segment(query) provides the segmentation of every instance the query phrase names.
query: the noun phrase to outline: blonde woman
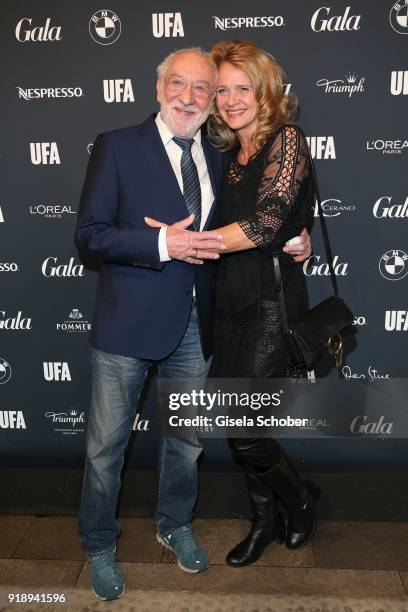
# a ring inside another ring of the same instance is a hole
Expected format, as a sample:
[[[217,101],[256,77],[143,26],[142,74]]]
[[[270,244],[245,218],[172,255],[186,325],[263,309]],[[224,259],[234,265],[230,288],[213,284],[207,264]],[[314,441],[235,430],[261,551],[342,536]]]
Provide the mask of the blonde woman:
[[[219,262],[216,298],[216,322],[213,376],[231,378],[287,377],[289,370],[289,357],[282,332],[280,311],[273,270],[272,254],[279,256],[284,285],[288,316],[295,318],[307,307],[307,292],[301,265],[285,252],[287,240],[311,228],[314,204],[314,190],[304,132],[292,122],[296,107],[296,97],[284,94],[282,70],[271,56],[250,42],[235,40],[217,43],[209,53],[219,72],[214,108],[208,124],[208,134],[214,145],[222,151],[236,150],[236,155],[224,177],[216,225],[227,247]],[[310,541],[316,527],[315,512],[319,490],[313,483],[302,481],[279,444],[271,439],[229,439],[233,455],[243,466],[255,517],[249,535],[228,554],[227,563],[235,567],[247,565],[257,560],[271,541],[284,542],[288,548],[295,549]],[[281,513],[278,501],[285,507],[287,521]]]

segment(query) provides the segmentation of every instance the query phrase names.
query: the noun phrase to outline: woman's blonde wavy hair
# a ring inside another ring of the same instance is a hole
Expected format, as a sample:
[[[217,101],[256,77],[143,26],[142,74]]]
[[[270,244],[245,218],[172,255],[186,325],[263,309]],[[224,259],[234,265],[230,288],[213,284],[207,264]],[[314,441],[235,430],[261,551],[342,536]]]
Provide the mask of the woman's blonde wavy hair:
[[[259,48],[249,41],[232,40],[230,41],[222,41],[214,45],[210,53],[210,58],[218,69],[223,62],[227,62],[245,72],[251,81],[259,107],[258,123],[253,138],[254,146],[258,149],[263,145],[271,133],[281,125],[287,123],[293,123],[296,114],[298,103],[296,95],[292,93],[286,95],[283,88],[283,83],[285,75],[282,69],[276,62],[273,56]],[[211,114],[207,124],[208,136],[216,148],[224,151],[229,150],[239,145],[239,141],[234,131],[229,128],[218,111],[214,100],[212,104]]]

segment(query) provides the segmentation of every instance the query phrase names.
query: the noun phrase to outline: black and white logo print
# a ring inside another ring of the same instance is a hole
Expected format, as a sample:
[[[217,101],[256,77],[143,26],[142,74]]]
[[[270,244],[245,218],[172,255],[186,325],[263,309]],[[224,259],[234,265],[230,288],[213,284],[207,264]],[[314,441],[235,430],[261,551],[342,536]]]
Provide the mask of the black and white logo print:
[[[12,374],[12,370],[10,364],[4,359],[0,357],[0,384],[4,384],[8,382],[10,379]]]
[[[405,277],[408,273],[408,254],[400,250],[390,250],[383,254],[379,262],[379,271],[384,278],[388,280],[399,280]]]
[[[400,0],[393,5],[390,11],[389,19],[391,27],[399,34],[408,34],[408,0]]]
[[[89,24],[89,31],[93,40],[99,44],[104,45],[110,45],[116,42],[120,36],[121,32],[121,22],[117,14],[110,10],[103,9],[105,10],[100,10],[94,13],[90,19]]]

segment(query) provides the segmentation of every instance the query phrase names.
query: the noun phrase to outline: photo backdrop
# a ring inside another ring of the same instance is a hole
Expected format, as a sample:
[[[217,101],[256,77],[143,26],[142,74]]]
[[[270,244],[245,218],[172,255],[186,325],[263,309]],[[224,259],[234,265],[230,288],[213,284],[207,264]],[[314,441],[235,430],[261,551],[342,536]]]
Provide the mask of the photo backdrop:
[[[408,1],[326,0],[193,2],[184,0],[170,2],[118,0],[113,3],[3,0],[0,10],[2,83],[0,161],[2,175],[0,202],[0,467],[82,467],[90,387],[88,336],[92,321],[97,273],[82,266],[73,242],[80,192],[93,141],[98,133],[140,122],[157,109],[155,68],[174,49],[200,45],[208,51],[216,41],[235,38],[251,40],[275,56],[286,72],[285,88],[298,94],[301,106],[299,122],[308,137],[318,174],[340,291],[357,316],[344,374],[348,378],[406,377],[407,367],[408,304],[408,201],[407,197]],[[306,471],[368,472],[407,471],[408,449],[405,440],[373,439],[285,440],[300,468]],[[127,465],[136,469],[155,468],[157,455],[157,427],[152,386],[137,417]],[[314,253],[305,272],[312,304],[330,294],[328,267],[322,247],[318,218],[312,235]],[[202,468],[209,471],[235,470],[224,440],[206,441],[206,455]]]

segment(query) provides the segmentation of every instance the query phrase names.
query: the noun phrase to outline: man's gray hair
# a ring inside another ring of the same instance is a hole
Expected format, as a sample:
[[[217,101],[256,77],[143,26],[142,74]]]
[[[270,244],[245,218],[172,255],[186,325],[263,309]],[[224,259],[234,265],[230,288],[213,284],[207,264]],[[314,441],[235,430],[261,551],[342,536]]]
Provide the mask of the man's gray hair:
[[[177,50],[171,53],[167,56],[164,59],[157,67],[157,79],[164,78],[173,59],[179,55],[185,53],[194,53],[198,55],[205,57],[213,67],[216,73],[218,71],[217,67],[214,62],[210,58],[210,54],[202,49],[201,47],[191,47],[188,48]]]

